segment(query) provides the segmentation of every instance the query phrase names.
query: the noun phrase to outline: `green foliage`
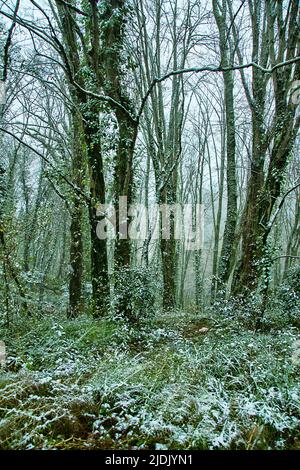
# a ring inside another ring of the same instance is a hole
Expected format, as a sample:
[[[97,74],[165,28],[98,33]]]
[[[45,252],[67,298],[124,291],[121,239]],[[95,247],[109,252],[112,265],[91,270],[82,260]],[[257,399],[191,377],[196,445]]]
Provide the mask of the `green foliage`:
[[[291,267],[287,273],[285,281],[285,285],[289,286],[293,293],[299,297],[300,295],[300,265],[297,265],[292,268]]]
[[[295,266],[289,270],[283,282],[276,290],[270,298],[269,305],[269,310],[268,315],[273,317],[273,322],[282,327],[284,325],[289,325],[300,326],[300,266]]]
[[[143,267],[122,267],[115,273],[115,295],[114,297],[116,305],[126,305],[131,312],[131,316],[127,319],[133,322],[141,322],[152,317],[157,309],[158,306],[157,301],[158,293],[161,287],[159,279],[156,273],[152,269]]]
[[[295,327],[269,333],[257,333],[243,328],[236,319],[214,315],[204,319],[191,315],[176,313],[155,316],[142,327],[134,328],[121,321],[80,319],[72,321],[61,320],[58,315],[47,319],[20,321],[4,333],[8,356],[7,365],[0,378],[0,448],[5,449],[279,449],[299,449],[300,399],[299,362],[293,360],[298,331]],[[207,327],[203,333],[202,325]]]

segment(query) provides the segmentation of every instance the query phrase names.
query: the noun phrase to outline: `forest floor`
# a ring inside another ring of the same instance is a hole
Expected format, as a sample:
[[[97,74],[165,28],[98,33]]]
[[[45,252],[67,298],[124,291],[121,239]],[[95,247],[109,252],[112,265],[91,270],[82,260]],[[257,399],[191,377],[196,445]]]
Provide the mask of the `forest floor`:
[[[7,363],[0,376],[0,449],[295,449],[300,449],[300,369],[295,348],[299,335],[299,328],[289,326],[264,332],[255,332],[234,319],[206,317],[188,313],[158,314],[150,323],[138,328],[130,328],[124,323],[106,319],[96,321],[86,317],[71,321],[63,320],[56,314],[46,317],[18,320],[1,334],[7,349]]]

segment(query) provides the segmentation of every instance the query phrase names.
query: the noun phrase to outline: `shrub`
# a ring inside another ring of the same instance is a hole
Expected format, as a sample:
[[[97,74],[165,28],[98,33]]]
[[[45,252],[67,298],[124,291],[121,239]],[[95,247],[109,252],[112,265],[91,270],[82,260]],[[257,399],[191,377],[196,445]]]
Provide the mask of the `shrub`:
[[[299,327],[300,325],[300,266],[295,266],[289,270],[284,280],[270,296],[264,322],[271,322],[274,326],[281,327],[289,325]]]
[[[158,296],[157,294],[160,290],[160,282],[154,271],[148,268],[142,267],[123,267],[115,274],[115,295],[114,297],[116,309],[118,313],[132,323],[141,322],[148,319],[153,316],[158,306]]]

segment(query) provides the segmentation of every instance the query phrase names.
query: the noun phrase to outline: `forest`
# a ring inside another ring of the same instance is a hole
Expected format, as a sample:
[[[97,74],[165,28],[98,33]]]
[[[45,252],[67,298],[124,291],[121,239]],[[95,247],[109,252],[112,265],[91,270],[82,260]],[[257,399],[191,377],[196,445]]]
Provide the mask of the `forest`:
[[[300,450],[300,0],[0,0],[0,450]]]

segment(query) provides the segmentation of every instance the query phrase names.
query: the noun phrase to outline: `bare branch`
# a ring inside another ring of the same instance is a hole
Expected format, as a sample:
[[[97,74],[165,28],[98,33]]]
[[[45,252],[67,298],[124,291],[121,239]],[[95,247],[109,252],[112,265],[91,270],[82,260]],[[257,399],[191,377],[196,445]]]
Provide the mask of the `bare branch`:
[[[5,82],[7,78],[9,61],[9,50],[11,46],[12,40],[13,31],[14,31],[16,24],[16,19],[20,4],[20,0],[17,0],[13,15],[12,23],[9,29],[7,39],[4,48],[4,52],[3,63],[4,61],[2,79]]]
[[[84,12],[75,6],[63,0],[57,0],[58,2],[62,4],[68,8],[69,8],[79,14],[88,18],[89,18],[89,15]]]
[[[288,195],[299,187],[300,187],[300,182],[298,182],[298,183],[287,191],[283,196],[273,216],[268,225],[268,233],[270,233],[270,231],[275,222],[276,219],[283,205],[285,200]]]
[[[289,60],[279,63],[278,63],[271,68],[265,68],[258,64],[254,62],[250,62],[246,64],[236,65],[231,65],[227,67],[218,66],[216,67],[211,66],[195,67],[171,71],[165,75],[161,77],[154,78],[142,100],[142,101],[138,115],[138,120],[141,116],[147,100],[156,85],[166,80],[171,77],[188,73],[197,73],[206,72],[219,73],[237,70],[241,70],[253,67],[258,69],[264,73],[268,74],[272,74],[276,70],[282,67],[286,66],[291,65],[300,61],[300,55]]]
[[[1,131],[9,135],[15,139],[20,143],[29,149],[41,158],[49,165],[50,165],[65,183],[67,183],[69,187],[71,187],[78,195],[84,199],[86,203],[90,205],[91,201],[89,197],[84,193],[74,184],[60,172],[57,169],[53,163],[44,155],[29,144],[24,141],[14,134],[6,129],[0,127],[0,131]]]
[[[272,259],[271,261],[274,261],[278,259],[285,258],[300,259],[300,256],[288,255],[282,255],[278,256]]]

